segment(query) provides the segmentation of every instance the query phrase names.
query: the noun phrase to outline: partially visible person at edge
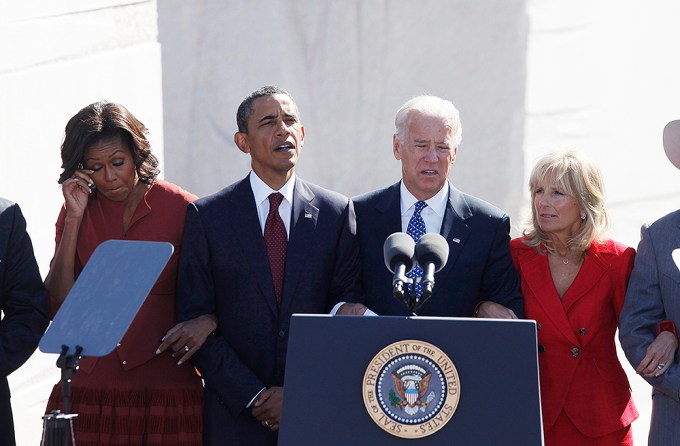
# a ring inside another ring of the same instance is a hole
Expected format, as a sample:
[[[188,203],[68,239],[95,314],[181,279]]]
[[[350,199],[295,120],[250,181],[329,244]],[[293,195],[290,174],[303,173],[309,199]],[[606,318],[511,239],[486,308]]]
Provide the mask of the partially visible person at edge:
[[[291,316],[295,313],[325,313],[338,306],[338,313],[363,314],[365,309],[354,301],[360,301],[358,248],[355,235],[355,221],[352,203],[348,198],[305,181],[295,174],[304,142],[305,132],[295,100],[284,90],[275,86],[265,86],[249,94],[237,109],[237,128],[234,141],[239,150],[250,157],[252,170],[241,180],[189,205],[181,256],[177,298],[178,317],[182,320],[216,313],[219,328],[192,359],[205,380],[204,441],[206,445],[276,445],[278,438],[284,394],[284,377]]]
[[[10,401],[10,393],[7,377],[24,363],[36,349],[38,343],[48,324],[47,296],[34,255],[32,244],[26,229],[26,222],[18,205],[0,197],[0,385],[0,446],[15,446],[15,432]]]
[[[392,296],[392,275],[385,266],[383,255],[383,243],[394,232],[406,232],[417,242],[421,235],[432,232],[440,234],[446,239],[449,247],[449,255],[445,267],[436,274],[436,285],[431,296],[417,313],[424,316],[514,318],[523,317],[523,302],[519,287],[519,278],[513,266],[509,251],[510,233],[510,220],[506,214],[491,204],[458,190],[449,182],[448,177],[456,158],[462,135],[462,128],[459,113],[453,103],[438,97],[425,95],[416,97],[406,102],[395,115],[395,133],[392,138],[394,158],[401,163],[401,180],[391,186],[353,198],[357,217],[357,236],[360,244],[362,283],[366,306],[380,315],[406,315],[405,307]],[[410,277],[415,280],[422,275],[422,271],[414,268]]]
[[[680,322],[680,259],[674,254],[680,246],[680,209],[659,219],[650,226],[643,226],[638,251],[621,315],[621,321],[619,334],[621,345],[630,363],[636,370],[652,387],[652,410],[648,441],[648,446],[680,445],[680,366],[676,352],[678,345],[676,328]],[[666,154],[675,167],[680,168],[680,121],[672,121],[664,128],[663,141]]]
[[[202,381],[187,361],[216,327],[213,316],[205,316],[175,326],[174,301],[178,260],[187,205],[197,197],[168,182],[158,179],[158,161],[151,152],[146,127],[122,105],[108,102],[96,102],[85,107],[68,121],[61,150],[62,170],[59,180],[65,200],[56,224],[56,249],[46,281],[52,312],[56,312],[95,249],[102,242],[113,239],[160,241],[172,243],[175,251],[117,348],[105,357],[83,359],[72,381],[72,413],[79,413],[75,424],[75,439],[78,446],[113,444],[142,445],[200,445],[202,432]],[[54,387],[47,406],[48,412],[62,407],[62,392],[59,384]]]
[[[635,254],[635,250],[605,237],[609,219],[605,207],[605,191],[599,168],[579,151],[568,150],[550,153],[538,160],[531,171],[529,186],[532,201],[532,215],[521,237],[511,240],[511,254],[520,276],[525,303],[525,317],[536,321],[538,330],[538,351],[545,446],[577,445],[582,446],[633,445],[631,424],[638,416],[627,377],[617,357],[615,334]]]

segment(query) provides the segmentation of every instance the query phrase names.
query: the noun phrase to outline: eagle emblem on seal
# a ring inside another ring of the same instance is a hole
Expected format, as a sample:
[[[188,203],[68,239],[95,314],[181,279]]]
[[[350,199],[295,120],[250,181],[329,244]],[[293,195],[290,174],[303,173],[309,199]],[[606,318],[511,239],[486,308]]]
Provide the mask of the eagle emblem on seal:
[[[422,367],[414,364],[409,364],[403,366],[396,371],[391,373],[394,384],[394,391],[399,398],[391,398],[394,407],[401,408],[410,415],[417,413],[418,409],[422,407],[424,409],[435,396],[433,391],[424,402],[428,389],[431,373]]]

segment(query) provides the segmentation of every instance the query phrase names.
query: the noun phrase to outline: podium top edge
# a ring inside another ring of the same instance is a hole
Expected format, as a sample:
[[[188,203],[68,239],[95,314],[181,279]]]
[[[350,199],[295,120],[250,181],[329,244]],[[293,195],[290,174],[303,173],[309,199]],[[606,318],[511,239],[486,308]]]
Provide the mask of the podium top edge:
[[[392,315],[376,316],[366,316],[340,315],[336,317],[346,318],[344,317],[374,319],[377,317],[383,319],[399,319],[422,320],[431,320],[450,321],[452,320],[464,322],[470,322],[495,323],[500,322],[515,323],[536,325],[536,321],[529,319],[510,319],[488,318],[460,317],[419,316],[396,316]],[[326,314],[295,313],[291,316],[301,318],[331,318],[335,317],[334,315]]]

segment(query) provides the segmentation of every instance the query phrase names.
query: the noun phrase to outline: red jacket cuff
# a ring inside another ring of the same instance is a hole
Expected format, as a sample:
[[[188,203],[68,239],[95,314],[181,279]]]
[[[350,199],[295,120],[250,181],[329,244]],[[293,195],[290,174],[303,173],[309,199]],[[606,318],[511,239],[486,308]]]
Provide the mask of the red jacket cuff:
[[[665,321],[661,321],[658,325],[657,335],[662,332],[664,331],[668,331],[672,332],[677,338],[677,333],[675,325],[673,321],[669,320],[663,320]]]
[[[478,317],[478,313],[482,304],[486,302],[487,301],[480,301],[475,307],[473,314],[474,317]]]

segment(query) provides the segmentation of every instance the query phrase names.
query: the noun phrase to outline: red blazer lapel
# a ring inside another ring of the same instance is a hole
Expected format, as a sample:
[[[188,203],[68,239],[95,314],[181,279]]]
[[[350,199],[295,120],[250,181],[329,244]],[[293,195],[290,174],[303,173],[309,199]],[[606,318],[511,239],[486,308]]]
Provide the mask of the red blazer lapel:
[[[546,255],[541,255],[533,249],[527,249],[522,251],[518,258],[519,267],[522,273],[522,277],[538,305],[541,311],[545,313],[546,317],[552,320],[555,325],[565,337],[574,343],[579,345],[579,342],[572,330],[566,315],[566,311],[563,305],[552,282],[551,274],[548,263],[548,259]],[[524,299],[529,299],[526,295]]]
[[[586,251],[585,259],[576,277],[571,285],[565,293],[562,299],[562,304],[566,313],[570,308],[583,297],[597,284],[609,267],[609,264],[604,262],[598,252],[597,245],[593,243],[590,248]]]

